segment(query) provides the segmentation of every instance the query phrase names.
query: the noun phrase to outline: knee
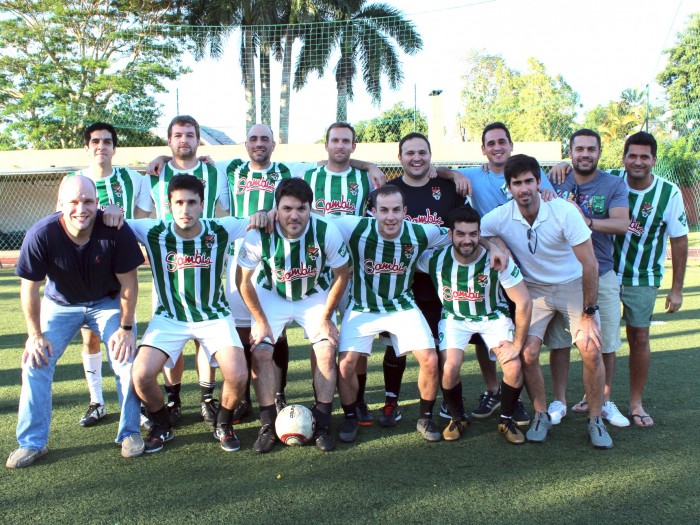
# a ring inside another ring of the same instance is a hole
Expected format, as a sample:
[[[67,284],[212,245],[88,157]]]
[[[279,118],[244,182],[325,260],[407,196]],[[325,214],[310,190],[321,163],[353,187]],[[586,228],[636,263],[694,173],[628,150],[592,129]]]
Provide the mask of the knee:
[[[335,347],[332,345],[324,345],[319,347],[314,348],[314,353],[316,360],[317,366],[321,371],[328,372],[336,369],[335,354]]]
[[[540,351],[539,347],[530,346],[526,346],[523,350],[521,355],[522,365],[526,367],[531,366],[535,366],[539,364],[539,357]]]
[[[459,381],[461,368],[460,364],[455,363],[448,360],[444,363],[442,372],[443,378],[443,382],[449,388],[455,385]]]
[[[436,353],[431,350],[419,360],[420,367],[426,374],[433,375],[437,376],[438,372],[438,359]]]
[[[353,357],[350,352],[346,352],[341,355],[340,361],[338,366],[338,370],[341,377],[346,378],[353,376],[355,373],[356,365],[357,361],[357,357]]]

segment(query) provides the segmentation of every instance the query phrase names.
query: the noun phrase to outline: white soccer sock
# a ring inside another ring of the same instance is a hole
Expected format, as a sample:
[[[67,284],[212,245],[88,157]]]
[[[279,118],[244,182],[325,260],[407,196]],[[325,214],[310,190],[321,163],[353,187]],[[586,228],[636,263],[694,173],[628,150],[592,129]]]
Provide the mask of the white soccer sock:
[[[104,404],[102,388],[102,356],[101,352],[94,354],[87,354],[83,352],[82,355],[83,365],[86,379],[91,399],[91,403],[95,403]]]

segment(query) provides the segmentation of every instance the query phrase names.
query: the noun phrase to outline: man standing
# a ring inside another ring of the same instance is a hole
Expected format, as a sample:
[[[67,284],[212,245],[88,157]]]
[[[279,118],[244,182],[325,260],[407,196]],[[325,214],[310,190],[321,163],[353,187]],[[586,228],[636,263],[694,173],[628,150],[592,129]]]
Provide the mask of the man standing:
[[[451,211],[464,205],[464,197],[458,194],[453,181],[440,177],[429,179],[429,172],[431,168],[431,148],[427,137],[422,134],[413,132],[403,137],[399,143],[399,152],[398,157],[403,169],[402,176],[388,182],[400,188],[405,198],[406,219],[417,224],[431,224],[441,227],[447,224],[447,217]],[[393,427],[401,418],[401,412],[398,403],[402,379],[406,366],[406,355],[397,355],[393,347],[387,346],[383,363],[386,398],[383,413],[379,420],[380,426]],[[411,290],[417,306],[425,318],[436,343],[438,339],[438,326],[442,305],[430,277],[424,273],[417,273],[412,281]]]
[[[570,143],[573,168],[562,184],[554,184],[558,195],[576,204],[592,233],[593,248],[598,264],[598,303],[600,316],[602,344],[601,350],[605,371],[605,387],[602,417],[616,427],[629,427],[629,420],[623,416],[610,398],[615,366],[615,353],[621,345],[620,332],[620,289],[613,263],[613,236],[623,234],[627,231],[629,223],[628,191],[621,179],[598,169],[598,162],[601,152],[600,136],[595,132],[585,128],[572,133]],[[550,364],[553,382],[554,400],[548,407],[548,412],[555,426],[567,413],[566,390],[569,365],[571,338],[561,315],[556,315],[549,327],[544,342],[550,349]],[[587,412],[587,402],[585,399],[574,407],[574,411]]]
[[[84,324],[97,333],[108,348],[108,357],[115,374],[121,412],[116,442],[121,444],[122,457],[134,457],[143,453],[144,443],[139,432],[139,402],[131,382],[131,364],[134,348],[134,318],[138,292],[137,268],[144,260],[130,228],[115,229],[104,225],[102,212],[98,211],[95,184],[88,177],[76,176],[63,181],[59,193],[60,211],[36,223],[28,232],[23,243],[16,271],[21,280],[21,302],[27,325],[28,337],[22,357],[22,390],[20,398],[17,438],[20,447],[9,456],[6,464],[9,469],[27,467],[46,454],[52,407],[52,386],[56,364],[70,342]],[[43,302],[39,297],[39,289],[47,277]]]
[[[164,366],[172,367],[177,361],[186,342],[193,338],[201,343],[200,354],[206,357],[208,364],[218,364],[224,378],[221,399],[214,422],[214,438],[219,441],[223,450],[229,452],[239,450],[240,443],[233,430],[233,410],[243,395],[247,372],[241,343],[236,332],[223,292],[222,281],[226,253],[231,242],[243,236],[250,225],[265,226],[267,214],[259,213],[250,218],[199,219],[206,205],[205,189],[200,179],[187,175],[174,175],[168,185],[169,208],[174,218],[168,221],[151,219],[127,221],[147,251],[159,304],[143,337],[134,364],[134,387],[148,409],[153,424],[145,443],[145,453],[159,452],[174,435],[171,420],[156,378]]]
[[[84,131],[85,150],[90,160],[89,167],[66,176],[82,175],[91,178],[96,185],[98,204],[102,211],[108,204],[116,204],[121,208],[126,218],[142,218],[149,215],[153,208],[147,181],[143,175],[126,167],[112,167],[112,160],[116,152],[118,139],[116,131],[112,125],[102,122],[97,122],[88,126]],[[90,427],[106,416],[106,408],[104,403],[102,387],[102,358],[99,335],[84,327],[81,331],[83,343],[82,361],[90,395],[89,407],[78,423],[84,427]]]
[[[666,241],[670,238],[672,262],[672,284],[665,303],[666,312],[671,313],[678,311],[683,303],[682,290],[687,260],[688,244],[688,227],[681,194],[676,185],[653,174],[652,170],[656,163],[657,145],[655,138],[647,132],[639,132],[629,136],[624,145],[623,162],[625,169],[623,176],[629,191],[629,205],[631,222],[625,235],[616,237],[614,247],[614,264],[622,285],[621,299],[624,306],[623,312],[630,349],[629,361],[630,385],[629,414],[635,425],[645,427],[654,425],[654,420],[644,409],[642,399],[650,364],[649,330],[656,296],[663,277]]]
[[[443,439],[450,441],[458,440],[467,428],[469,419],[464,412],[460,371],[466,345],[474,334],[481,334],[491,351],[491,359],[501,362],[504,376],[501,386],[501,415],[497,429],[510,444],[522,444],[526,439],[512,419],[523,384],[520,354],[528,331],[532,309],[532,303],[520,271],[511,258],[507,267],[501,271],[489,268],[489,254],[480,245],[480,216],[473,208],[465,206],[452,211],[448,218],[452,246],[425,252],[418,261],[417,269],[430,277],[443,305],[442,318],[439,322],[439,345],[442,368],[442,385],[443,395],[449,407],[451,422],[443,431]],[[516,306],[515,327],[511,319],[508,305],[501,291],[501,285]]]
[[[251,331],[251,344],[253,348],[253,378],[260,407],[261,428],[253,449],[258,453],[267,453],[273,448],[275,440],[275,378],[272,360],[272,345],[289,323],[296,321],[301,325],[310,340],[315,357],[314,378],[315,401],[312,410],[316,423],[315,438],[317,449],[328,452],[336,447],[330,431],[332,404],[337,381],[335,357],[338,335],[335,319],[335,312],[349,282],[348,253],[341,235],[334,226],[311,212],[314,195],[308,183],[299,179],[286,179],[279,184],[275,193],[277,217],[272,233],[253,231],[248,233],[238,255],[237,285],[254,319]],[[262,267],[257,286],[253,283],[253,276],[260,263]]]
[[[525,384],[537,413],[526,435],[528,442],[543,443],[551,430],[551,420],[547,410],[543,375],[539,363],[539,354],[547,326],[556,312],[563,313],[572,328],[573,340],[581,353],[584,369],[584,385],[589,405],[588,431],[592,444],[597,448],[612,448],[612,440],[606,430],[601,415],[604,385],[604,371],[600,350],[600,338],[596,300],[598,264],[594,254],[589,230],[579,212],[573,205],[561,199],[545,202],[539,197],[540,167],[536,159],[525,155],[514,155],[507,161],[504,172],[513,200],[487,214],[482,220],[482,235],[487,236],[500,236],[518,261],[533,302],[531,324],[522,354]]]

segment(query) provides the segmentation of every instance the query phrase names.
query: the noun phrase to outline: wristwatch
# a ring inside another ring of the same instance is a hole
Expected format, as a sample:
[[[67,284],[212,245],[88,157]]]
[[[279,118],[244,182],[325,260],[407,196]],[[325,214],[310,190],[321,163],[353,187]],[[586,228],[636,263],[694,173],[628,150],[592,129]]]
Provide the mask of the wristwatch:
[[[132,331],[133,329],[133,325],[120,325],[120,328],[123,330],[128,331]]]
[[[591,305],[585,306],[583,310],[583,314],[590,316],[594,316],[595,312],[599,310],[599,306],[597,304],[595,305]]]

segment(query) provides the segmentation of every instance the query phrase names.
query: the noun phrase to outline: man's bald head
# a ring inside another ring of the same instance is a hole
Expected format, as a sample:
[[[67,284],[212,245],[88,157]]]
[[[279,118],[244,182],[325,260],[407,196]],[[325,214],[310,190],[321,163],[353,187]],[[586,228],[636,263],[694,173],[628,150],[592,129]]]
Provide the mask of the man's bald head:
[[[77,175],[64,179],[59,190],[59,206],[62,213],[62,225],[67,233],[77,242],[87,241],[92,231],[97,211],[97,194],[94,182],[88,177]]]
[[[59,190],[59,203],[62,203],[72,198],[77,195],[86,195],[96,199],[96,187],[94,181],[88,177],[81,175],[75,175],[64,179],[61,184]]]
[[[276,144],[274,141],[272,130],[267,126],[262,124],[255,124],[249,129],[245,144],[253,169],[266,169],[270,164],[271,156]]]

